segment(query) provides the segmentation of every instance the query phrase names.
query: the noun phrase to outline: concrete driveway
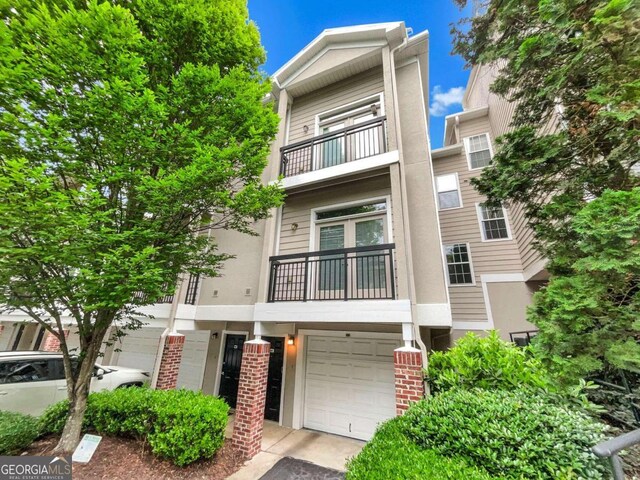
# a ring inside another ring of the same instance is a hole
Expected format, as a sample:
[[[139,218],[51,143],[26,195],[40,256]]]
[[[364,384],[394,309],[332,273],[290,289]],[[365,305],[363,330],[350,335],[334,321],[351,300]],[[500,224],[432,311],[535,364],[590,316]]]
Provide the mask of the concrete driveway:
[[[264,426],[261,452],[248,462],[237,472],[228,478],[232,480],[257,480],[285,456],[308,461],[323,467],[343,471],[347,460],[359,453],[366,442],[334,435],[307,430],[296,430],[280,426],[276,422],[265,421]],[[233,426],[233,417],[231,417],[227,429],[227,438],[231,437]]]

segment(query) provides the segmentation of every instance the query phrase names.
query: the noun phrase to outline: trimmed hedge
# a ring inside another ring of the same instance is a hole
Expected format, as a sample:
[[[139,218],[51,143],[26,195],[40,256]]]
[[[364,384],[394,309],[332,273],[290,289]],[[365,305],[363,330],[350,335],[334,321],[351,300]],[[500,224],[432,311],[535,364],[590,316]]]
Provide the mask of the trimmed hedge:
[[[0,455],[8,456],[19,454],[37,438],[38,434],[38,420],[34,417],[19,413],[4,411],[0,411]]]
[[[481,467],[491,475],[512,479],[567,479],[571,478],[594,479],[609,478],[608,466],[591,453],[591,447],[603,439],[605,426],[581,412],[560,404],[541,395],[528,392],[489,391],[480,389],[465,390],[453,389],[417,403],[410,408],[406,414],[408,436],[423,449],[432,450],[446,457],[461,457],[471,465]]]
[[[185,466],[200,459],[212,457],[223,444],[229,408],[225,402],[218,398],[187,390],[155,390],[133,387],[124,389],[94,393],[89,396],[83,426],[84,430],[93,430],[105,435],[145,439],[149,443],[154,454],[168,459],[179,466]],[[68,402],[64,401],[50,407],[41,417],[40,426],[40,434],[61,434],[68,410]]]
[[[416,480],[421,479],[444,480],[489,480],[493,478],[480,469],[468,466],[462,459],[446,458],[431,450],[422,449],[406,436],[407,423],[404,417],[397,417],[381,425],[373,438],[356,457],[350,460],[347,466],[346,480]]]

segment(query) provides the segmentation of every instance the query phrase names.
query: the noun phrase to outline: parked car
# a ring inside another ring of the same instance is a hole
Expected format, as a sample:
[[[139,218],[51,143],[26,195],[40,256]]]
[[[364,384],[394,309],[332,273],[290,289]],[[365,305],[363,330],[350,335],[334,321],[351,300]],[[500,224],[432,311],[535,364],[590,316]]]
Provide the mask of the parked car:
[[[67,392],[62,353],[31,351],[9,351],[0,353],[0,410],[14,411],[38,416],[50,405],[67,398]],[[141,370],[116,366],[104,366],[96,364],[91,384],[91,392],[116,389],[122,387],[141,386],[150,381],[150,373]]]

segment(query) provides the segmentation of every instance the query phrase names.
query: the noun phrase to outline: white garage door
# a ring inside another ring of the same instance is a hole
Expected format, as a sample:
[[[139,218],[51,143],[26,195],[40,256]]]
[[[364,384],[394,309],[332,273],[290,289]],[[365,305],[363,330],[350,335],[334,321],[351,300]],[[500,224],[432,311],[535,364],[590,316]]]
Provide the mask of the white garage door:
[[[195,330],[179,331],[178,332],[185,335],[185,343],[183,349],[181,362],[177,382],[177,387],[199,391],[202,386],[203,379],[210,334],[210,330],[193,331]]]
[[[393,339],[341,337],[309,336],[307,340],[304,427],[366,440],[371,438],[378,423],[395,416],[395,394],[393,352],[400,344],[399,340]]]
[[[139,369],[150,372],[154,371],[156,357],[158,352],[160,337],[164,328],[144,327],[140,329],[132,331],[127,331],[127,335],[121,339],[121,343],[116,343],[115,347],[120,349],[115,365]]]

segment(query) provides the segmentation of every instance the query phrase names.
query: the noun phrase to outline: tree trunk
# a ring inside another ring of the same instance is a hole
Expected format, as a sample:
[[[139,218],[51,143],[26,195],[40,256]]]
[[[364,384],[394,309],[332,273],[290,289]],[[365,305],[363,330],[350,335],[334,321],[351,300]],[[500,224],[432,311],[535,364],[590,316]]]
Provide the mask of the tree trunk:
[[[70,411],[60,439],[54,450],[54,454],[61,454],[70,453],[74,451],[80,441],[80,437],[84,416],[86,410],[88,393],[87,389],[82,389],[82,391],[76,393],[74,399],[70,401]]]
[[[68,397],[70,404],[69,416],[67,418],[60,440],[54,450],[55,454],[69,453],[74,451],[80,441],[80,437],[84,416],[87,406],[87,400],[90,388],[90,384],[93,374],[96,357],[91,348],[89,354],[84,357],[78,366],[78,373],[76,379],[71,372],[67,372],[67,368],[65,364],[65,373],[67,380]]]

